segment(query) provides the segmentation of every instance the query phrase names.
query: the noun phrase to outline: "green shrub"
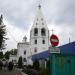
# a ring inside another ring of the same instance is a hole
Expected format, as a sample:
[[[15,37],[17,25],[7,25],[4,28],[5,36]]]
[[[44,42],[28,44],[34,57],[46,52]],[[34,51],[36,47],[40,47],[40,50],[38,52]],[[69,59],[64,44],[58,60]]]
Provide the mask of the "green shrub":
[[[39,68],[39,60],[38,62],[37,60],[33,62],[33,68],[38,70]]]
[[[20,55],[18,62],[18,68],[22,68],[23,67],[22,58]]]

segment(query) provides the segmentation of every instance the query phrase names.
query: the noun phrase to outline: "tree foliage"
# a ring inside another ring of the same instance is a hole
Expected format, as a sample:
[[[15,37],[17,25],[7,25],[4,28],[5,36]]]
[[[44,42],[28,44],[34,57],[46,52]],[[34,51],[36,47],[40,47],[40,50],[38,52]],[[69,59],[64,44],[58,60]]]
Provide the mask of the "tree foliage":
[[[3,16],[1,14],[0,19],[0,50],[5,49],[5,43],[6,37],[5,39],[6,33],[5,25],[3,23]]]
[[[17,49],[12,49],[11,51],[10,49],[10,54],[13,55],[17,55]]]
[[[4,56],[5,56],[5,59],[9,59],[10,55],[10,53],[11,52],[7,51]]]
[[[21,68],[23,67],[22,56],[20,56],[18,62],[18,67]]]
[[[39,69],[39,61],[35,60],[33,63],[33,66],[35,69]]]
[[[9,59],[10,55],[16,55],[17,53],[17,49],[13,49],[11,50],[6,52],[4,56],[6,59]]]
[[[3,57],[3,52],[0,52],[0,59],[4,58]]]

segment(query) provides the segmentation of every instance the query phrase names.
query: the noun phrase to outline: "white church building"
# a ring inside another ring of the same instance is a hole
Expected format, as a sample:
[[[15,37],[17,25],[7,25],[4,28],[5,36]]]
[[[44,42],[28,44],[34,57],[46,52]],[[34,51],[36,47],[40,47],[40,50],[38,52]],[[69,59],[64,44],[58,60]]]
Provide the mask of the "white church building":
[[[32,26],[30,32],[30,42],[25,41],[27,40],[27,39],[26,35],[23,39],[23,42],[18,43],[17,46],[18,51],[17,56],[18,59],[21,55],[22,56],[24,65],[30,65],[28,64],[32,65],[33,64],[32,61],[32,55],[45,51],[49,49],[49,31],[45,20],[43,14],[41,10],[41,5],[39,5],[38,8],[37,15],[36,15]]]

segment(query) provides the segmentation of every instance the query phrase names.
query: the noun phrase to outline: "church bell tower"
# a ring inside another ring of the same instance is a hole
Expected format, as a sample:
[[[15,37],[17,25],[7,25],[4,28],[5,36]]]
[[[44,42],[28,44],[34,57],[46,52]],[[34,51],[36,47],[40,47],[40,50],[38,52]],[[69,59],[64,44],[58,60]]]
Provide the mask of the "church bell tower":
[[[34,20],[33,25],[30,31],[30,49],[32,53],[32,55],[35,54],[48,50],[49,46],[49,32],[48,28],[46,24],[46,22],[42,13],[41,9],[41,5],[39,5],[38,8],[37,14]]]

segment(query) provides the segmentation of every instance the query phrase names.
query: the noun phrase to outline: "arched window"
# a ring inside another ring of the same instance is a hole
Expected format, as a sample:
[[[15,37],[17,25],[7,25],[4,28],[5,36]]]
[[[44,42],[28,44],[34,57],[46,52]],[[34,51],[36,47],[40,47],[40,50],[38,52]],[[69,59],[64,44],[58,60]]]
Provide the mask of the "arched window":
[[[26,58],[24,58],[24,62],[26,62]]]
[[[46,35],[46,31],[45,28],[42,28],[41,31],[41,35],[44,36]]]
[[[38,28],[35,28],[34,31],[34,36],[37,36],[38,34]]]
[[[42,40],[42,44],[45,44],[45,40]]]
[[[26,53],[26,49],[24,52],[24,56]]]
[[[42,24],[43,25],[44,25],[43,21]]]
[[[35,39],[34,44],[37,44],[37,40],[36,41]]]

